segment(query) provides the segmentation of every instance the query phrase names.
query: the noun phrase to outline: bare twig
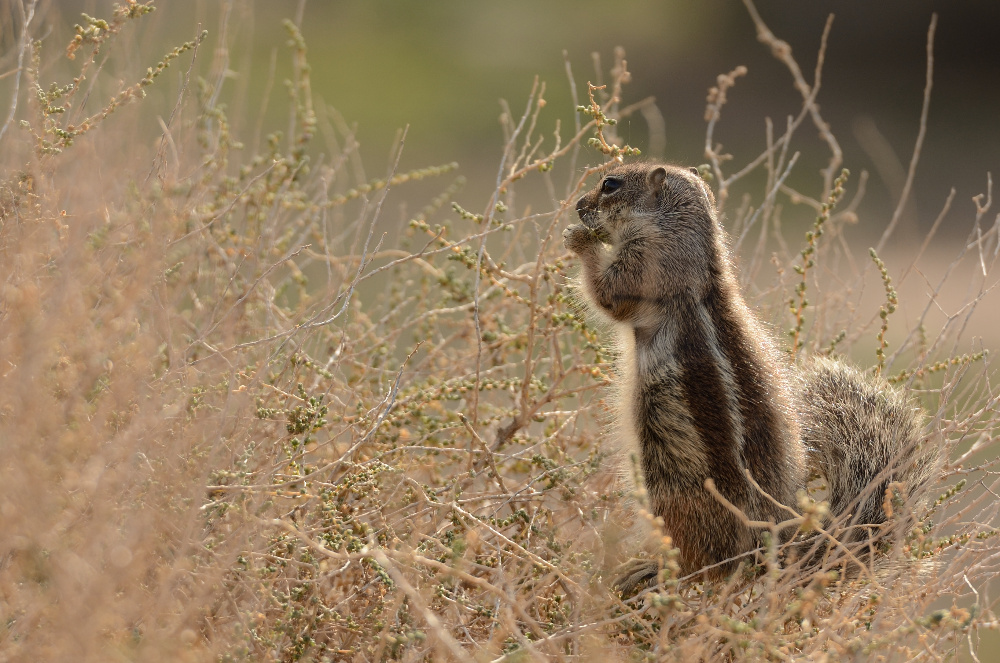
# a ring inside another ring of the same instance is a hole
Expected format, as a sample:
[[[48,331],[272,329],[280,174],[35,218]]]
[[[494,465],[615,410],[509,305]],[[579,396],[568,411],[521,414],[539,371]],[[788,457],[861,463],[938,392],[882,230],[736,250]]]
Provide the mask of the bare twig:
[[[17,66],[11,100],[11,106],[6,120],[0,130],[0,140],[1,142],[15,116],[19,97],[19,86],[24,67],[24,58],[30,46],[29,29],[34,16],[38,0],[32,0],[26,12],[23,0],[16,3],[20,10],[22,20],[20,42],[18,50]]]
[[[937,22],[937,14],[933,13],[928,30],[926,47],[927,55],[927,60],[925,82],[919,129],[904,185],[891,219],[875,248],[877,252],[881,252],[896,226],[910,197],[910,193],[918,164],[926,131],[930,100],[933,84],[933,66],[934,62],[933,45]]]

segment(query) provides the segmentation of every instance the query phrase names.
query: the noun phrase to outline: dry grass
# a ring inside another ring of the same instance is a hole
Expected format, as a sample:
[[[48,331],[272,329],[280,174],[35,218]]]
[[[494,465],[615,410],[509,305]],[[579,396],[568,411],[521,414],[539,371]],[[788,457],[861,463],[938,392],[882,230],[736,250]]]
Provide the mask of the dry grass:
[[[522,113],[505,113],[506,146],[490,200],[467,201],[453,164],[366,178],[350,127],[312,105],[305,45],[291,22],[290,130],[266,137],[234,136],[217,94],[225,76],[197,78],[198,38],[164,57],[140,54],[133,85],[100,80],[93,54],[121,59],[113,37],[141,18],[133,2],[115,19],[82,27],[75,48],[75,87],[59,89],[38,73],[50,56],[23,39],[13,120],[4,125],[0,220],[0,603],[2,660],[466,660],[659,659],[672,660],[936,660],[977,647],[979,629],[998,627],[987,584],[997,570],[996,404],[987,360],[962,332],[988,285],[999,247],[989,191],[978,201],[972,234],[955,267],[970,259],[982,269],[968,302],[927,301],[952,312],[941,329],[895,329],[888,268],[852,254],[846,241],[867,177],[850,180],[840,209],[824,210],[841,168],[839,147],[816,106],[823,55],[810,84],[786,47],[756,18],[761,38],[788,67],[804,102],[756,159],[726,156],[712,135],[740,71],[720,78],[707,107],[707,165],[742,262],[744,279],[768,319],[790,331],[789,349],[798,353],[853,351],[880,365],[928,408],[927,443],[945,446],[950,458],[916,532],[870,575],[848,582],[828,573],[801,578],[770,564],[718,587],[672,576],[667,550],[663,584],[625,602],[606,586],[610,567],[641,548],[630,532],[637,511],[602,436],[604,386],[616,378],[604,339],[571,302],[572,263],[558,239],[588,178],[619,146],[613,122],[653,103],[622,104],[627,64],[619,52],[606,87],[555,140],[538,132],[545,120],[544,85],[536,83]],[[793,191],[785,183],[803,124],[818,129],[831,155],[814,192]],[[435,177],[439,194],[410,202],[420,213],[398,226],[387,220],[385,200],[408,195],[409,181]],[[166,65],[185,72],[177,96],[158,109],[140,99]],[[821,215],[806,242],[779,233],[784,216]],[[133,144],[137,116],[163,117],[155,141]],[[79,111],[82,91],[114,100],[89,118]],[[860,295],[885,284],[884,316]]]

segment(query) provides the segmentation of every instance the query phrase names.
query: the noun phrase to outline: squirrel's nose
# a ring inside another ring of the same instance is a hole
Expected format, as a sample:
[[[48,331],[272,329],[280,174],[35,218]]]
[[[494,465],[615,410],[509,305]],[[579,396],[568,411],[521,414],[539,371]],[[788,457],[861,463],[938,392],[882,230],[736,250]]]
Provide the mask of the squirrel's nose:
[[[586,210],[585,203],[585,196],[579,199],[576,204],[576,209],[578,213],[582,220]]]

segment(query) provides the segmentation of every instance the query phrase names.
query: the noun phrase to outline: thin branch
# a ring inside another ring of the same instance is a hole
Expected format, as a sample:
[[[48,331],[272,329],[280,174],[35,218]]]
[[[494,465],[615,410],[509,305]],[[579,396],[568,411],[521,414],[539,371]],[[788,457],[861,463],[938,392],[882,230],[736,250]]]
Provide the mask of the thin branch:
[[[26,15],[23,0],[19,5],[23,21],[16,70],[9,114],[0,131],[0,140],[1,142],[15,116],[19,97],[19,86],[24,66],[24,57],[30,46],[29,32],[30,24],[33,19],[38,0],[32,0]]]
[[[933,66],[934,62],[933,45],[937,22],[937,14],[933,13],[928,31],[926,47],[927,57],[925,84],[919,129],[911,159],[905,183],[892,217],[875,248],[877,253],[881,253],[887,241],[895,229],[910,198],[910,194],[921,152],[926,130],[931,94],[933,86]]]

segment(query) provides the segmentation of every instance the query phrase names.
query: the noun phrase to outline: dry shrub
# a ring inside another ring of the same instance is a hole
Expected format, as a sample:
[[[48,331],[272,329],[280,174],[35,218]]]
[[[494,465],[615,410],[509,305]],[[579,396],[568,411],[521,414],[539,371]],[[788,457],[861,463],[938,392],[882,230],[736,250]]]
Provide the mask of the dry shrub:
[[[997,627],[986,584],[994,572],[996,511],[992,463],[996,405],[983,352],[960,338],[981,290],[932,338],[918,325],[886,352],[897,297],[887,269],[878,258],[852,273],[845,235],[864,189],[864,175],[838,211],[825,206],[841,170],[840,149],[816,105],[823,53],[810,84],[788,50],[755,15],[761,38],[788,67],[804,103],[763,154],[749,161],[724,155],[713,134],[740,69],[721,77],[708,96],[705,176],[712,180],[742,261],[744,281],[769,320],[789,331],[789,351],[796,355],[864,347],[870,362],[920,398],[930,412],[925,443],[945,446],[950,458],[933,490],[941,498],[919,508],[920,527],[880,567],[851,581],[826,572],[802,577],[769,562],[718,586],[674,576],[667,548],[660,585],[625,601],[608,588],[609,569],[641,548],[632,530],[653,530],[605,442],[603,387],[615,379],[611,353],[572,300],[572,265],[559,237],[589,176],[632,149],[619,143],[614,123],[653,104],[621,105],[629,75],[623,53],[617,53],[607,86],[580,100],[575,127],[543,138],[544,84],[535,82],[524,111],[502,116],[507,139],[493,195],[486,201],[464,202],[454,164],[368,179],[361,167],[352,130],[336,116],[313,108],[305,43],[290,21],[290,134],[262,136],[257,154],[240,144],[218,99],[224,76],[198,77],[201,37],[177,48],[128,86],[106,90],[110,104],[86,118],[77,93],[96,78],[95,55],[122,58],[111,38],[141,16],[144,5],[129,2],[106,23],[90,18],[71,46],[76,81],[67,88],[40,79],[40,46],[24,38],[13,119],[3,127],[4,170],[0,196],[0,369],[2,654],[5,660],[267,660],[498,659],[838,660],[845,657],[938,658],[978,643],[978,629]],[[812,195],[784,184],[797,159],[794,140],[803,125],[819,129],[831,156]],[[962,256],[982,262],[984,288],[997,251],[997,227],[981,228],[992,199],[979,198],[973,234]],[[424,178],[435,178],[439,192],[414,202],[420,213],[398,228],[385,221],[384,202]],[[176,96],[165,109],[131,104],[168,65],[185,70]],[[778,232],[781,207],[789,202],[814,208],[818,219],[802,247]],[[131,138],[139,113],[164,117],[155,140],[137,149]],[[859,304],[864,285],[887,291],[882,311]]]

